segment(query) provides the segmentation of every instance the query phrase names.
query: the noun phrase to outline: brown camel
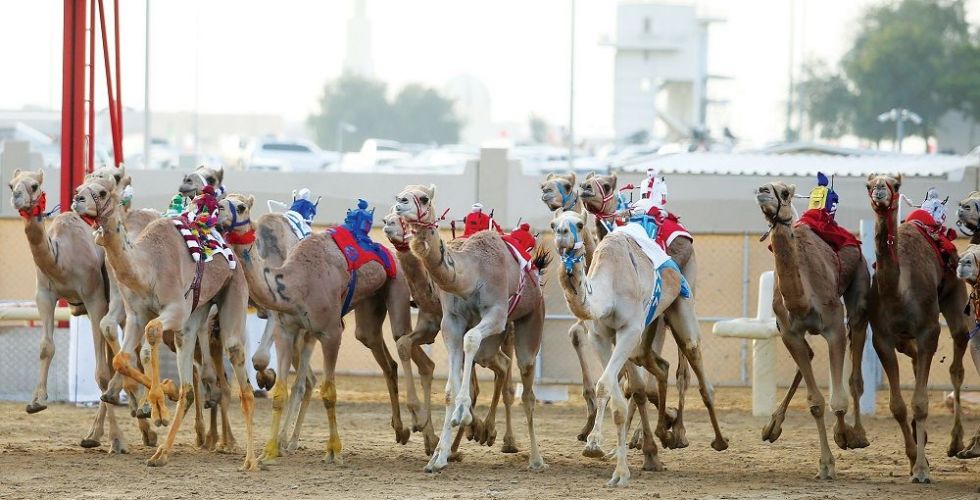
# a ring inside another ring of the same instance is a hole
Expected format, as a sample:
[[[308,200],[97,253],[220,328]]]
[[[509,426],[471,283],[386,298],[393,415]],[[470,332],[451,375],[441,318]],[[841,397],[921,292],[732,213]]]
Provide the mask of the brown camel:
[[[410,244],[411,250],[422,262],[431,279],[445,294],[441,297],[443,313],[441,331],[449,353],[449,379],[447,385],[447,409],[438,446],[425,468],[426,473],[446,468],[451,450],[451,427],[470,425],[473,420],[471,410],[472,398],[470,389],[474,361],[493,364],[493,358],[500,358],[508,322],[514,322],[514,344],[523,386],[522,401],[527,422],[530,443],[529,466],[531,470],[543,470],[545,465],[537,446],[533,425],[534,399],[533,385],[535,358],[540,347],[544,315],[544,301],[537,274],[518,265],[500,235],[494,231],[482,231],[454,245],[447,245],[438,235],[434,203],[435,186],[409,185],[396,196],[395,212],[409,225],[414,234]],[[532,260],[542,272],[548,261],[546,252],[539,246]],[[509,377],[496,377],[494,394],[500,394]]]
[[[433,343],[439,331],[443,316],[442,308],[441,291],[429,276],[422,261],[410,249],[408,229],[404,221],[394,211],[384,218],[384,232],[396,251],[396,256],[409,284],[414,302],[418,309],[418,317],[415,328],[411,334],[399,338],[397,342],[398,352],[404,366],[408,367],[410,360],[414,360],[419,369],[422,389],[425,399],[420,405],[415,389],[412,371],[406,369],[406,383],[408,390],[408,405],[415,421],[415,429],[424,431],[426,455],[434,453],[438,439],[432,430],[431,419],[431,387],[434,364],[420,347]],[[487,416],[485,420],[474,419],[465,430],[469,438],[482,445],[493,446],[496,438],[495,419],[497,405],[502,394],[505,402],[506,428],[502,449],[506,453],[517,453],[511,421],[511,410],[514,394],[509,377],[513,353],[512,332],[508,333],[500,353],[490,359],[489,364],[480,365],[495,371],[495,389]],[[452,447],[450,461],[459,460],[458,446],[465,429],[460,428]],[[473,382],[473,400],[475,405],[479,389],[475,376]],[[450,247],[457,248],[463,240],[454,240],[449,243]],[[505,393],[499,394],[498,389]]]
[[[228,221],[232,210],[238,219],[247,222],[229,231],[228,238],[244,269],[252,300],[261,307],[279,313],[280,322],[285,330],[304,331],[303,341],[297,374],[307,373],[314,341],[320,340],[324,361],[324,380],[319,389],[327,413],[330,429],[324,460],[328,463],[342,463],[341,444],[336,419],[337,395],[334,374],[343,328],[343,305],[353,278],[345,258],[329,233],[316,233],[298,243],[279,267],[270,267],[255,249],[255,227],[248,217],[255,198],[251,196],[230,195],[219,206],[222,220]],[[411,430],[402,425],[398,400],[397,367],[383,340],[382,324],[387,313],[396,338],[409,333],[411,327],[409,289],[401,272],[390,280],[381,264],[371,261],[356,270],[356,280],[352,298],[348,302],[355,315],[357,339],[371,350],[385,377],[392,407],[392,424],[398,444],[407,444]],[[294,384],[292,397],[296,398],[305,392],[306,377],[299,375]],[[276,383],[285,384],[281,377]]]
[[[223,167],[210,167],[202,165],[191,172],[185,175],[179,188],[179,192],[185,196],[191,199],[201,194],[204,186],[209,185],[215,189],[215,194],[219,199],[223,198],[226,193],[224,193],[223,179],[224,171]]]
[[[666,399],[667,363],[653,350],[654,318],[663,314],[668,318],[675,340],[690,363],[699,381],[700,391],[715,433],[712,447],[719,452],[728,448],[728,441],[722,435],[713,406],[713,388],[705,376],[700,347],[700,332],[692,298],[682,298],[682,294],[691,295],[679,268],[663,253],[664,263],[654,263],[630,235],[617,231],[609,234],[599,242],[588,275],[585,270],[580,233],[584,228],[584,219],[575,212],[558,213],[552,224],[555,235],[555,243],[566,264],[559,277],[569,309],[581,320],[593,320],[595,345],[606,365],[596,387],[598,406],[595,426],[590,434],[583,454],[592,457],[605,456],[601,448],[603,419],[606,406],[612,402],[618,440],[615,452],[617,464],[608,486],[624,486],[631,476],[626,458],[627,444],[625,421],[628,403],[618,382],[620,373],[626,368],[629,388],[641,418],[645,470],[663,470],[646,414],[646,392],[641,389],[638,366],[642,366],[657,378],[660,402]],[[657,436],[666,439],[666,406],[661,404],[658,409]]]
[[[956,224],[960,229],[962,233],[971,238],[970,244],[980,244],[980,191],[974,191],[965,199],[960,202],[958,207]]]
[[[253,447],[252,417],[254,404],[251,386],[244,371],[244,323],[247,305],[247,284],[240,266],[232,269],[229,263],[218,257],[198,267],[187,253],[184,239],[169,219],[159,219],[147,226],[134,243],[130,242],[123,229],[121,213],[117,210],[119,194],[96,181],[90,181],[78,188],[72,207],[75,212],[94,219],[100,229],[107,260],[125,298],[126,318],[126,344],[112,361],[116,370],[148,387],[152,418],[157,426],[170,425],[165,441],[147,463],[152,466],[166,465],[182,420],[194,399],[193,358],[198,342],[198,334],[207,321],[212,303],[218,305],[221,341],[227,351],[238,382],[241,403],[246,423],[246,446],[244,470],[256,469]],[[164,387],[159,378],[159,345],[165,334],[173,334],[177,350],[180,384],[176,413],[171,423],[164,399]],[[151,351],[148,377],[132,367],[130,339],[140,339],[139,330],[144,330]],[[195,283],[199,283],[199,291],[191,290]]]
[[[618,207],[617,186],[617,175],[597,175],[591,172],[579,186],[579,196],[586,210],[596,217],[596,228],[599,241],[624,216],[629,217],[624,208]],[[668,441],[662,444],[669,448],[685,448],[688,444],[683,418],[687,389],[689,385],[689,372],[687,360],[679,348],[678,353],[678,364],[675,376],[678,393],[678,405],[676,410],[667,409],[667,424],[671,431],[667,436]],[[696,286],[698,270],[692,241],[686,237],[676,237],[667,245],[666,252],[680,268],[691,289],[692,295],[696,293]],[[658,354],[662,351],[666,336],[666,326],[665,319],[658,316],[655,322],[653,348]],[[660,403],[655,377],[648,376],[645,383],[647,398],[659,407]],[[635,448],[639,446],[642,440],[641,430],[638,428],[630,445]],[[635,408],[631,402],[627,425],[628,429]]]
[[[952,270],[940,263],[930,242],[913,223],[898,224],[897,216],[902,175],[870,174],[867,181],[868,194],[876,216],[875,247],[877,262],[870,303],[870,317],[873,330],[873,343],[889,382],[891,411],[903,434],[905,450],[911,465],[911,481],[918,483],[930,483],[929,463],[925,453],[928,406],[928,377],[940,334],[939,315],[944,315],[950,330],[954,345],[950,374],[954,390],[954,425],[946,454],[953,456],[963,451],[960,397],[960,390],[964,376],[963,357],[968,344],[968,327],[964,311],[968,299],[965,287]],[[915,377],[915,388],[912,401],[912,425],[910,430],[906,405],[901,394],[896,349],[912,358]]]
[[[26,407],[27,413],[35,413],[46,409],[48,373],[55,349],[53,338],[55,304],[60,299],[66,299],[73,315],[87,314],[92,324],[93,341],[96,358],[96,378],[101,390],[105,388],[112,374],[105,340],[100,333],[99,324],[108,309],[109,292],[104,269],[104,251],[94,243],[89,229],[77,214],[70,212],[59,214],[52,219],[48,229],[43,220],[51,214],[45,212],[46,197],[42,187],[44,176],[42,170],[31,172],[17,169],[9,185],[12,193],[12,205],[23,217],[27,239],[36,268],[36,291],[35,298],[43,328],[43,335],[41,343],[39,379],[31,401]],[[109,416],[111,446],[109,453],[127,453],[127,447],[111,406],[102,402],[87,436],[81,440],[81,446],[88,448],[99,446],[104,430],[104,417]]]
[[[774,413],[764,433],[764,440],[775,441],[781,432],[781,424],[793,390],[801,377],[806,383],[810,412],[816,423],[820,442],[819,479],[831,479],[836,476],[835,461],[829,447],[824,421],[825,400],[819,389],[811,364],[812,351],[806,339],[806,333],[822,336],[828,342],[832,385],[831,392],[831,407],[835,414],[834,440],[841,449],[867,447],[868,443],[860,418],[859,402],[863,389],[861,365],[868,320],[867,314],[870,279],[866,263],[858,246],[845,246],[837,253],[807,225],[795,225],[795,211],[792,204],[796,186],[774,182],[758,187],[755,198],[769,225],[776,270],[773,306],[782,340],[799,368],[798,377],[789,395]],[[848,405],[843,385],[843,369],[849,338],[852,357],[850,386],[854,407],[854,425],[850,427],[845,421]]]

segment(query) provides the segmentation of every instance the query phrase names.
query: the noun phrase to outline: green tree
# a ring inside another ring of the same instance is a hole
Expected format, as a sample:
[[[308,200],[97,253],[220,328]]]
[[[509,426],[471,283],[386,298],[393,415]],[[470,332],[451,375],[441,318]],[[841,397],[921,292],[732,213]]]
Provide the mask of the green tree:
[[[548,142],[548,135],[549,125],[545,119],[532,113],[528,119],[528,124],[530,131],[531,138],[535,143],[542,144]]]
[[[812,126],[818,127],[821,137],[836,137],[848,133],[876,141],[894,136],[894,124],[877,122],[878,115],[893,108],[907,108],[922,116],[923,124],[908,131],[927,138],[933,135],[940,117],[952,109],[976,109],[976,89],[980,84],[980,68],[968,73],[961,72],[964,65],[980,66],[976,61],[977,47],[971,37],[963,0],[898,0],[867,9],[859,20],[853,45],[843,58],[836,74],[819,65],[811,65],[805,72],[800,88],[804,101],[804,108]]]
[[[308,118],[308,124],[314,132],[317,143],[322,147],[329,150],[338,150],[340,134],[343,134],[343,147],[345,151],[357,150],[366,138],[383,137],[388,135],[392,113],[391,106],[386,98],[386,87],[384,83],[365,79],[354,75],[346,74],[338,79],[327,84],[320,99],[320,113],[312,115]],[[355,126],[357,130],[350,132],[341,130],[340,124],[345,122]]]
[[[385,83],[347,74],[325,85],[320,101],[320,112],[309,116],[307,122],[321,148],[332,150],[339,149],[340,136],[343,135],[342,144],[345,151],[357,150],[366,138],[383,138],[407,142],[436,143],[444,144],[458,142],[461,123],[453,112],[453,102],[439,95],[435,90],[418,85],[409,85],[402,89],[392,103],[386,98],[387,88]],[[341,126],[345,123],[355,126],[356,130],[350,131]]]
[[[454,113],[452,100],[442,97],[436,90],[416,84],[410,84],[403,88],[396,97],[392,105],[393,115],[392,128],[389,138],[404,142],[448,144],[458,142],[461,123]]]

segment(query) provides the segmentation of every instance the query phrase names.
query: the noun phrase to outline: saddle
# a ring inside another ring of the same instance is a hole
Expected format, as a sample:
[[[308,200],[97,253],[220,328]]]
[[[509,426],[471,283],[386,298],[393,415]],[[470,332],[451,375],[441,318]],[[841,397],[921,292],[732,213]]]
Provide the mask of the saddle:
[[[942,268],[949,270],[955,270],[957,250],[953,242],[956,238],[956,231],[936,222],[932,214],[922,209],[917,209],[910,213],[903,222],[913,224],[931,245]]]

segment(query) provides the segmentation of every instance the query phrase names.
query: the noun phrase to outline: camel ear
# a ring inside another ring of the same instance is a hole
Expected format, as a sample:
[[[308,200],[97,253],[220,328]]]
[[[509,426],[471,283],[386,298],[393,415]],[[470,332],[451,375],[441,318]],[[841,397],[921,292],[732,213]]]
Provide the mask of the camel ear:
[[[18,168],[13,171],[12,177],[15,178],[21,173],[21,170]]]
[[[976,198],[980,197],[980,191],[972,191],[968,196],[968,198]]]
[[[617,182],[618,178],[616,174],[611,174],[610,176],[612,184],[613,186],[617,185]]]
[[[431,199],[429,200],[434,199],[436,192],[436,185],[431,183],[428,187],[428,194],[430,198]]]
[[[215,168],[215,174],[219,185],[223,183],[223,179],[224,171],[223,166],[219,166]]]
[[[255,197],[252,195],[247,195],[245,198],[245,202],[247,207],[251,210],[255,200]]]
[[[588,180],[593,178],[597,175],[596,174],[593,170],[586,175],[585,180]]]
[[[570,177],[570,183],[574,186],[576,183],[576,175],[574,171],[573,171],[569,173]]]
[[[37,172],[38,176],[38,180],[39,184],[43,184],[44,173],[43,170],[44,169],[38,168]]]
[[[545,181],[549,181],[556,177],[556,174],[554,173],[549,173],[546,177]]]
[[[897,186],[899,186],[903,183],[902,182],[903,177],[901,173],[898,173],[895,177],[895,178],[897,182]]]
[[[788,187],[789,194],[789,198],[793,198],[796,192],[796,187],[794,184],[790,184]]]
[[[869,182],[873,181],[875,177],[877,177],[878,174],[873,172],[868,174],[867,181]]]

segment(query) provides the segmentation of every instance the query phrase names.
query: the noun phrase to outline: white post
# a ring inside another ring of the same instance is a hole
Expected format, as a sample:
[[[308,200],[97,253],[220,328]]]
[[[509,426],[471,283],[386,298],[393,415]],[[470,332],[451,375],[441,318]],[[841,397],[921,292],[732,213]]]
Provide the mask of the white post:
[[[860,400],[860,410],[862,415],[875,415],[877,390],[881,380],[881,365],[876,352],[873,347],[872,330],[869,325],[863,351],[862,366],[862,373],[864,385],[864,391]],[[873,220],[860,220],[860,236],[862,243],[861,248],[870,272],[873,277],[874,271],[873,265],[875,261]],[[898,208],[901,210],[901,203]]]
[[[75,403],[87,403],[100,401],[101,393],[95,378],[95,358],[91,322],[87,316],[70,317],[69,323],[70,333],[68,379],[68,401]]]
[[[753,340],[753,371],[752,392],[753,416],[769,416],[775,408],[777,387],[776,378],[776,346],[775,337]],[[769,320],[774,317],[772,306],[774,287],[774,274],[771,270],[761,274],[759,281],[759,293],[756,320]]]

